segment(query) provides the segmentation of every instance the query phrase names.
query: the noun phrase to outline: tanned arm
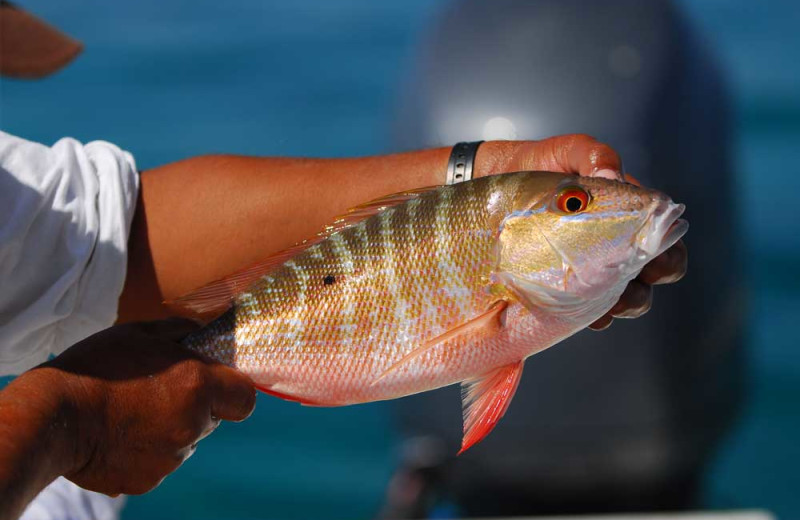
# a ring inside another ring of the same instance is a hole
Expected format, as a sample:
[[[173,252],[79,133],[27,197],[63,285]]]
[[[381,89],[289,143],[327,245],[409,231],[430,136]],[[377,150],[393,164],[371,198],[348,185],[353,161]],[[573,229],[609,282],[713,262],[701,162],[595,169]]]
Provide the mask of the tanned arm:
[[[57,477],[70,469],[74,463],[75,444],[71,426],[74,422],[71,411],[67,405],[57,380],[52,373],[40,370],[33,370],[13,381],[0,393],[0,520],[17,519],[37,493]]]

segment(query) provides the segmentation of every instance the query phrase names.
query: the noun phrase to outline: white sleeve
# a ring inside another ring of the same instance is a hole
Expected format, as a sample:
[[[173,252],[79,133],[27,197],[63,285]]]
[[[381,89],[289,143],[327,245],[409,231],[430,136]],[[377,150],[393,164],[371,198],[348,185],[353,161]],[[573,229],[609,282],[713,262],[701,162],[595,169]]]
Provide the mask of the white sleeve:
[[[132,155],[109,143],[97,141],[84,145],[73,139],[65,138],[48,147],[0,132],[0,310],[0,375],[19,373],[61,352],[74,343],[114,323],[117,313],[118,301],[125,279],[127,260],[127,243],[138,192],[138,175]]]
[[[124,496],[112,498],[102,494],[84,490],[63,477],[59,477],[39,494],[33,502],[29,504],[19,520],[116,520],[126,500]]]

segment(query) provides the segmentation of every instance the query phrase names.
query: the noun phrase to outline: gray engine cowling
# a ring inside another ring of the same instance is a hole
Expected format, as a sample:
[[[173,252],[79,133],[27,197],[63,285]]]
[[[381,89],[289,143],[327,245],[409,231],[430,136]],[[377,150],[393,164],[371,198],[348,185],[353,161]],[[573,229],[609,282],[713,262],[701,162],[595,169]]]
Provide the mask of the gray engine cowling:
[[[690,254],[689,273],[679,284],[656,289],[653,309],[645,318],[616,323],[604,333],[586,331],[529,360],[510,411],[486,440],[449,465],[444,478],[446,492],[469,514],[487,514],[681,508],[692,505],[700,475],[719,441],[735,416],[743,391],[744,282],[734,176],[730,160],[730,116],[722,76],[713,56],[671,2],[628,0],[593,2],[578,0],[472,0],[453,3],[430,33],[405,87],[394,132],[396,149],[449,145],[459,141],[499,138],[535,139],[566,133],[589,133],[619,150],[628,172],[686,204],[690,230],[685,238]],[[458,388],[451,388],[398,401],[395,405],[400,425],[409,436],[434,436],[444,440],[449,452],[455,452],[461,438]]]

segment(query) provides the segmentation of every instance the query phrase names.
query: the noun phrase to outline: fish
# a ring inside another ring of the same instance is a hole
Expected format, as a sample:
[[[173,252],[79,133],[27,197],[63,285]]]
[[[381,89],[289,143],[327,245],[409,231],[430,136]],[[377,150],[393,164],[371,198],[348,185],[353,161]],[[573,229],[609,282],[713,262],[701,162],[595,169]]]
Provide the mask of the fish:
[[[215,313],[220,316],[183,341],[189,349],[246,373],[261,392],[310,406],[341,406],[398,398],[454,384],[462,385],[463,436],[460,454],[486,437],[506,412],[518,386],[526,359],[578,332],[608,312],[645,264],[682,238],[689,224],[680,218],[685,208],[661,192],[614,180],[546,172],[515,172],[476,179],[468,182],[393,194],[352,209],[316,237],[264,261],[177,299],[173,304],[196,314]]]

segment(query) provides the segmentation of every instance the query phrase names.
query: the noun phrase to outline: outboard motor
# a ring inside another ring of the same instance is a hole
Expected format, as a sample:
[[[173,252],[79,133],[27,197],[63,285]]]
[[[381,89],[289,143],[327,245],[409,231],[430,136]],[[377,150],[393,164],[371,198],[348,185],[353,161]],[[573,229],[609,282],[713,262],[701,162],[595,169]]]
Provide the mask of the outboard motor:
[[[670,1],[611,0],[597,3],[583,0],[467,0],[453,3],[433,29],[406,87],[394,133],[396,150],[426,147],[480,139],[534,139],[566,133],[588,133],[618,149],[628,171],[646,185],[662,190],[687,206],[689,271],[683,282],[656,289],[653,310],[643,318],[630,321],[618,320],[605,332],[583,332],[530,360],[512,406],[491,436],[463,456],[442,463],[439,470],[415,468],[415,449],[403,463],[393,485],[402,485],[404,475],[433,475],[435,490],[422,488],[418,493],[389,492],[384,518],[424,514],[427,505],[412,500],[453,502],[463,516],[680,509],[694,506],[700,480],[716,447],[735,417],[743,392],[744,289],[733,174],[730,159],[730,114],[719,68],[706,46]],[[424,461],[440,460],[429,452],[434,445],[450,455],[457,451],[461,436],[458,387],[452,387],[394,402],[397,419],[404,433],[426,448]]]

